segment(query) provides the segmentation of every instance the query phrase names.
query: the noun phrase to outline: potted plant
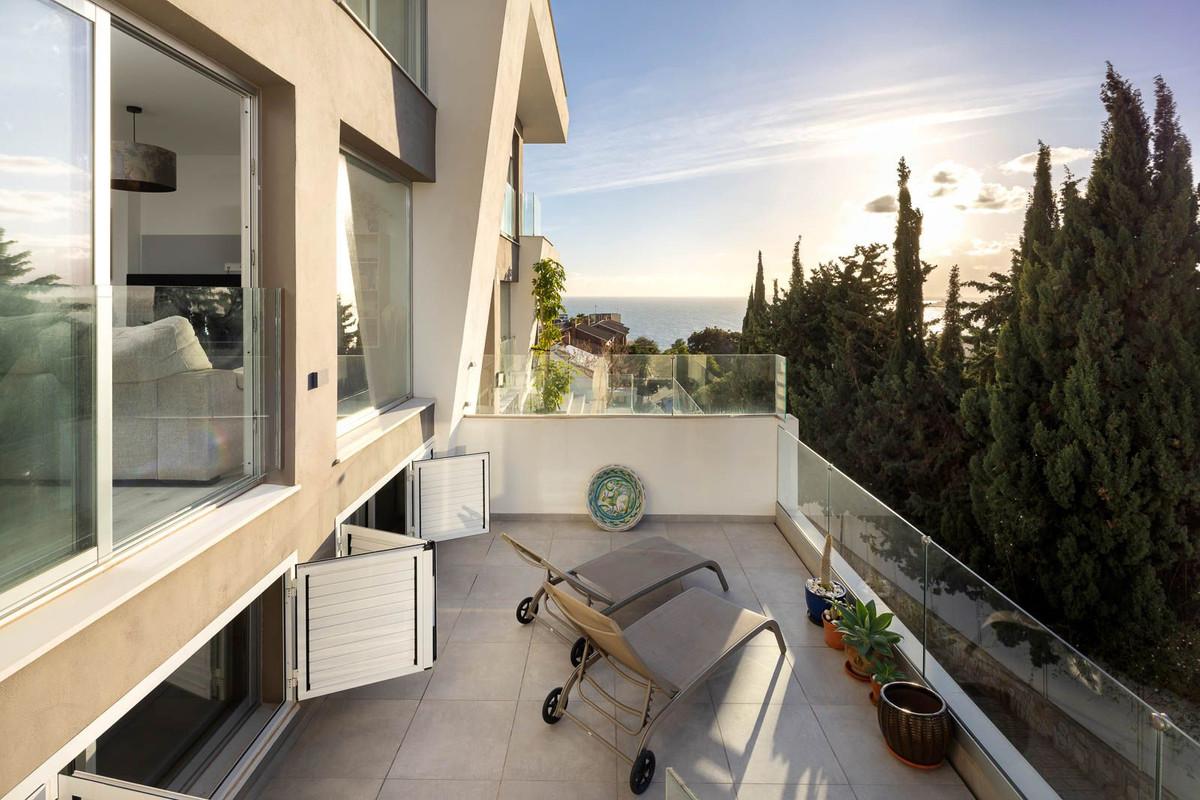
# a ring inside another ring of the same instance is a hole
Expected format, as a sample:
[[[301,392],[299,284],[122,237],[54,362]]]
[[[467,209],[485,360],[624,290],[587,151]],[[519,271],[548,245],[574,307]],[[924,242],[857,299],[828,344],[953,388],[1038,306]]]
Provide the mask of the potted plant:
[[[808,616],[811,622],[816,625],[823,625],[822,614],[833,602],[842,600],[846,595],[846,588],[840,583],[831,579],[831,562],[832,538],[827,533],[822,553],[818,578],[806,579],[805,588],[805,594]]]
[[[835,600],[822,614],[822,620],[824,631],[824,640],[827,645],[836,650],[844,650],[843,633],[837,626],[837,622],[841,617],[843,603]]]
[[[891,654],[890,647],[900,641],[900,636],[888,629],[894,616],[891,612],[878,613],[873,599],[865,604],[857,599],[853,605],[846,604],[836,624],[842,632],[848,658],[845,665],[848,672],[857,679],[865,682],[870,680],[873,661],[878,658],[888,658]]]
[[[951,735],[951,721],[946,703],[936,692],[918,684],[905,681],[895,681],[882,686],[877,711],[879,726],[890,752],[901,761],[916,768],[931,769],[938,768],[945,759]]]
[[[893,682],[905,680],[907,677],[904,672],[898,669],[894,662],[886,659],[881,659],[876,661],[872,672],[871,681],[870,699],[873,704],[877,704],[882,686]]]

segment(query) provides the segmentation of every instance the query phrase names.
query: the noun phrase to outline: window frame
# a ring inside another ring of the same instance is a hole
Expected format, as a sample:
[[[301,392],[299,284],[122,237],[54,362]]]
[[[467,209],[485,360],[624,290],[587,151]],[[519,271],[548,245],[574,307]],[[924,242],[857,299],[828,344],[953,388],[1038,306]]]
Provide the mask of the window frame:
[[[50,0],[52,4],[86,19],[91,24],[92,44],[91,80],[92,182],[92,269],[90,289],[94,292],[93,371],[92,375],[94,434],[91,451],[95,466],[89,482],[93,497],[92,520],[95,544],[63,561],[0,591],[0,625],[35,606],[45,603],[118,560],[161,538],[235,496],[262,484],[264,475],[250,475],[127,536],[118,543],[114,540],[112,328],[114,296],[111,280],[111,42],[113,29],[138,39],[192,69],[242,95],[247,120],[243,127],[243,158],[242,216],[249,235],[243,237],[243,287],[258,286],[259,212],[258,171],[252,168],[258,158],[258,121],[260,90],[152,25],[105,0]],[[250,446],[261,451],[257,434]]]
[[[419,8],[421,34],[417,43],[420,51],[417,60],[419,66],[420,76],[413,76],[409,70],[382,41],[375,32],[377,24],[377,4],[380,0],[365,0],[368,19],[364,20],[358,14],[345,0],[333,0],[335,4],[342,8],[379,49],[410,81],[418,90],[428,98],[428,7],[427,0],[412,0],[419,5],[413,8]],[[412,18],[413,14],[410,10],[409,19],[409,44],[413,45]]]
[[[408,302],[407,325],[407,355],[408,391],[404,396],[390,401],[379,407],[366,408],[345,417],[336,417],[335,409],[336,435],[339,439],[365,424],[411,401],[415,396],[413,382],[415,349],[413,345],[414,330],[413,309],[415,304],[414,287],[414,197],[413,184],[411,180],[381,166],[350,146],[341,143],[338,154],[347,158],[348,165],[352,165],[385,182],[403,184],[408,190],[406,207],[408,222]]]

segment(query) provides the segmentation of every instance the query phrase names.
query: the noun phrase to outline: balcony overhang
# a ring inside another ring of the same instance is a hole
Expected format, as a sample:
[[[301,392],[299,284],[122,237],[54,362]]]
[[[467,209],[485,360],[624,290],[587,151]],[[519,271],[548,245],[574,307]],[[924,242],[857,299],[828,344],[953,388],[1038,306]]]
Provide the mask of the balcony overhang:
[[[516,114],[522,122],[524,141],[528,143],[566,143],[569,122],[565,84],[549,0],[532,0],[524,51]]]

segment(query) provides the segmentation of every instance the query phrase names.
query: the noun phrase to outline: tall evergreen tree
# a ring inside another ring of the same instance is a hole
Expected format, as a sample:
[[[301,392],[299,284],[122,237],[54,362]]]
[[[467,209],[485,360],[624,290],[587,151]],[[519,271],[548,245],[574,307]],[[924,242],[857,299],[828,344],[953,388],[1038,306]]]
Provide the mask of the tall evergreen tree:
[[[752,354],[769,352],[770,336],[770,315],[766,297],[765,282],[761,249],[758,253],[756,277],[749,296],[746,312],[743,321],[741,344],[743,353]]]
[[[1021,567],[1023,558],[1038,558],[1041,553],[1027,553],[1037,540],[1046,511],[1041,485],[1041,458],[1030,448],[1037,420],[1032,414],[1050,388],[1040,372],[1030,317],[1039,302],[1039,288],[1046,248],[1051,247],[1060,224],[1051,186],[1050,148],[1039,141],[1034,187],[1029,196],[1019,248],[1014,250],[1010,275],[1011,298],[999,297],[995,308],[999,323],[995,341],[994,373],[981,385],[967,391],[960,405],[964,428],[978,450],[970,462],[972,506],[985,538],[970,549],[976,558],[991,560],[1002,573],[994,578],[1009,588],[1016,588],[1030,571]]]
[[[0,227],[0,284],[17,284],[18,280],[32,271],[31,251],[15,251],[16,241],[5,239],[6,233],[4,229]],[[48,286],[57,283],[59,276],[55,275],[44,275],[22,283],[28,286]]]
[[[896,369],[911,364],[919,369],[925,363],[923,308],[923,287],[925,271],[920,258],[920,238],[923,218],[921,212],[914,208],[908,185],[911,171],[902,157],[898,166],[898,210],[894,248],[894,258],[896,277],[896,337],[893,355]]]
[[[944,310],[941,321],[942,329],[937,339],[936,350],[936,360],[941,380],[951,394],[956,398],[963,392],[964,351],[963,346],[963,319],[958,265],[951,267]]]

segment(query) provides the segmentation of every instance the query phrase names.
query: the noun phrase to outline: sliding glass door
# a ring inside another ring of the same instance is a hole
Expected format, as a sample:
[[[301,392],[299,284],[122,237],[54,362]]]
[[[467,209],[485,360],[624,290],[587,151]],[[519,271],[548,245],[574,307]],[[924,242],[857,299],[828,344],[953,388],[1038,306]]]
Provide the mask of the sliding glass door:
[[[21,593],[22,584],[49,582],[97,559],[94,358],[97,310],[91,282],[93,254],[93,185],[98,147],[93,122],[97,61],[97,28],[95,21],[49,0],[7,0],[0,8],[0,104],[0,510],[0,610]]]

